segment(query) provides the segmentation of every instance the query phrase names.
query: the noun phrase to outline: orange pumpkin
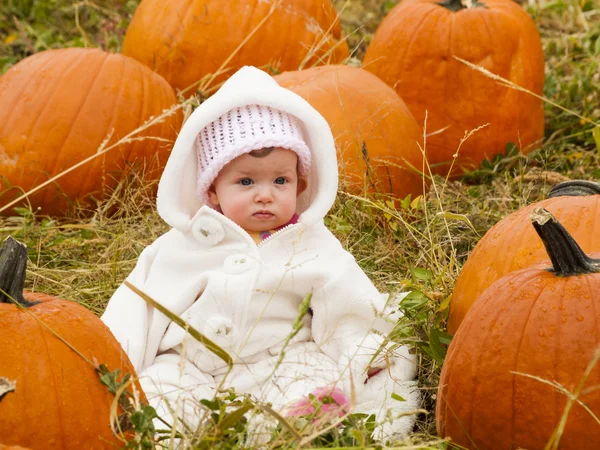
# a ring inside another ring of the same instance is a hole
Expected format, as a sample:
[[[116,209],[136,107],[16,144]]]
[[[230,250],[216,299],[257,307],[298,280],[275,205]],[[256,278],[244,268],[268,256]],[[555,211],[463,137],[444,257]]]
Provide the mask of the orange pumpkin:
[[[495,450],[558,448],[565,450],[596,450],[600,443],[600,425],[592,414],[600,415],[600,366],[594,362],[600,342],[600,327],[598,319],[600,308],[600,260],[588,257],[568,233],[547,211],[540,208],[532,213],[532,219],[552,262],[529,267],[503,277],[486,290],[475,303],[451,342],[442,370],[437,399],[436,416],[438,433],[443,437],[451,437],[453,442],[470,449]],[[568,412],[562,434],[554,436],[564,412]],[[567,396],[560,387],[578,396],[577,402],[568,405]]]
[[[510,0],[403,0],[389,12],[378,28],[365,54],[363,66],[393,87],[406,102],[419,124],[423,125],[427,112],[427,157],[435,172],[445,175],[449,172],[454,153],[459,153],[451,174],[457,175],[480,164],[483,160],[505,152],[507,143],[514,143],[524,154],[536,148],[544,136],[544,114],[542,100],[521,91],[511,89],[458,61],[457,57],[483,68],[538,95],[542,95],[544,83],[544,56],[540,38],[534,22],[518,4]],[[460,145],[466,131],[470,131],[486,124],[490,124],[475,133]]]
[[[123,441],[113,434],[110,423],[111,411],[114,397],[101,382],[95,368],[104,363],[111,372],[119,368],[121,375],[130,374],[135,378],[135,372],[127,356],[108,328],[90,311],[77,303],[43,294],[26,292],[23,296],[23,287],[27,257],[25,246],[8,237],[0,251],[0,287],[22,306],[17,306],[5,294],[0,294],[0,377],[15,383],[14,390],[6,393],[0,399],[0,435],[5,446],[20,445],[34,450],[51,449],[59,450],[106,449],[121,448]],[[142,401],[146,401],[145,396],[137,385]]]
[[[477,244],[474,248],[459,274],[451,299],[447,328],[449,333],[454,334],[475,301],[491,284],[508,273],[518,270],[547,259],[545,248],[530,225],[529,215],[534,208],[544,207],[560,220],[586,252],[600,251],[600,235],[597,231],[600,227],[600,183],[576,180],[558,184],[550,192],[548,199],[529,205],[507,216],[491,228]]]
[[[152,116],[158,116],[166,109],[178,103],[173,90],[164,79],[133,59],[117,54],[110,54],[98,49],[68,48],[41,52],[24,59],[7,71],[0,79],[0,173],[14,189],[0,191],[0,209],[19,195],[34,188],[96,153],[103,142],[110,136],[106,146],[110,146],[140,126]],[[63,215],[73,203],[91,204],[91,198],[103,199],[124,176],[132,163],[143,166],[149,179],[158,177],[182,122],[182,115],[180,111],[134,136],[141,139],[120,145],[65,175],[27,198],[35,210],[39,206],[42,214]]]
[[[339,65],[328,65],[300,71],[287,72],[275,77],[278,83],[303,97],[324,116],[332,130],[336,143],[340,175],[352,192],[361,193],[365,187],[372,191],[392,194],[398,198],[403,198],[408,194],[423,194],[424,182],[418,171],[423,171],[423,159],[419,144],[422,140],[422,132],[401,98],[388,86],[375,76],[361,68]]]
[[[207,0],[202,2],[193,0],[143,0],[138,7],[127,30],[123,45],[123,53],[136,59],[163,76],[177,89],[184,90],[187,95],[193,94],[203,77],[217,73],[225,63],[225,72],[217,80],[222,81],[244,65],[270,66],[279,71],[296,70],[302,66],[310,66],[318,62],[341,62],[349,56],[347,44],[341,36],[341,30],[337,14],[329,0],[290,0],[283,2],[276,0]],[[214,88],[218,83],[214,82],[209,86]]]

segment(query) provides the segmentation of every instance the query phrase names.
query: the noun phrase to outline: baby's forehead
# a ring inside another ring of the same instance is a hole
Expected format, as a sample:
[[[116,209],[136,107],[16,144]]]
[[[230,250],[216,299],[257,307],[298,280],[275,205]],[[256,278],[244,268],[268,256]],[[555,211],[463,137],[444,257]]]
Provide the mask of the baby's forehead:
[[[258,167],[262,166],[285,165],[289,164],[293,165],[297,163],[298,159],[298,155],[294,151],[280,147],[267,147],[265,148],[257,149],[243,154],[235,158],[231,162],[231,164],[240,165],[250,165]]]
[[[298,162],[298,155],[293,151],[275,146],[272,150],[262,149],[246,153],[235,158],[225,166],[224,170],[240,172],[261,172],[296,171]]]

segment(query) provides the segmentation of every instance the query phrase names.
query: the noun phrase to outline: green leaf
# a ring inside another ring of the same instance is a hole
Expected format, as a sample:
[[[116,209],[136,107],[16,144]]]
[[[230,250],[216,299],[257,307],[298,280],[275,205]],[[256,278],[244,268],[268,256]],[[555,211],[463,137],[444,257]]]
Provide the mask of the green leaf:
[[[432,279],[432,273],[430,270],[421,268],[411,268],[411,272],[412,274],[416,279],[423,280],[427,281]]]
[[[376,425],[376,418],[375,414],[371,414],[367,419],[365,425],[365,427],[370,435],[374,432]]]
[[[205,406],[210,410],[212,411],[216,411],[220,410],[220,402],[217,400],[202,399],[201,398],[200,403]]]
[[[446,347],[450,344],[452,337],[446,333],[437,328],[432,328],[429,335],[429,348],[430,352],[427,352],[441,365],[445,358],[447,348]]]
[[[436,328],[439,338],[439,342],[445,346],[449,346],[452,342],[453,336],[443,331]]]
[[[223,430],[234,426],[243,418],[244,414],[254,408],[254,404],[246,404],[230,413],[225,416],[219,424],[219,428]]]
[[[348,419],[352,419],[361,420],[366,419],[371,416],[365,413],[353,413],[348,416]]]
[[[397,401],[405,402],[406,401],[403,397],[399,395],[392,391],[391,398]]]
[[[141,433],[148,431],[153,431],[153,425],[152,420],[158,416],[154,408],[148,405],[142,405],[140,410],[136,411],[131,414],[130,420],[133,425],[136,432]]]
[[[417,290],[412,291],[401,300],[400,305],[403,309],[409,310],[410,309],[414,309],[418,308],[426,303],[428,299],[423,293]]]
[[[422,200],[422,196],[420,195],[416,197],[415,198],[410,204],[410,208],[412,209],[416,209],[419,208]]]
[[[13,209],[19,216],[26,217],[30,217],[32,214],[32,212],[30,208],[24,207],[14,207]]]
[[[452,295],[448,295],[440,304],[441,305],[437,308],[436,312],[440,312],[446,310],[449,306],[450,300],[451,302]]]
[[[512,143],[507,143],[505,147],[505,153],[504,155],[500,154],[495,155],[495,160],[496,158],[498,163],[500,161],[506,156],[516,156],[519,154],[519,150],[516,144]]]
[[[408,194],[402,201],[400,205],[402,209],[408,209],[411,203],[411,194]]]
[[[105,364],[100,364],[96,370],[99,375],[100,380],[104,385],[108,387],[109,393],[116,394],[120,387],[126,384],[132,374],[126,373],[120,381],[119,379],[121,370],[118,368],[111,372],[110,372]]]
[[[448,211],[444,211],[442,212],[438,212],[435,216],[447,220],[461,221],[466,223],[472,230],[476,231],[474,227],[466,215],[462,214],[454,213]]]

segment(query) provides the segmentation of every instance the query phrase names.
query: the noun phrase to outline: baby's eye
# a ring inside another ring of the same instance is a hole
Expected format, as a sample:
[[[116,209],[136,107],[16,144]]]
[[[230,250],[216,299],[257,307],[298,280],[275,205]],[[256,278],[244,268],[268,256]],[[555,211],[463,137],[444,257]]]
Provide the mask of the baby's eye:
[[[285,177],[279,177],[275,179],[275,184],[277,184],[281,185],[285,184],[287,180],[286,179]]]
[[[244,186],[248,186],[252,184],[253,183],[252,179],[248,178],[244,178],[240,180],[239,183]]]

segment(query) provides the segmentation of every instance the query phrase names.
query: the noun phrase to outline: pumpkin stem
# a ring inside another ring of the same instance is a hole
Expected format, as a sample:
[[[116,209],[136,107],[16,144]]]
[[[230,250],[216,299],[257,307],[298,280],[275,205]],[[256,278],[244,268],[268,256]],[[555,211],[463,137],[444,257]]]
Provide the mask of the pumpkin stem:
[[[557,220],[549,211],[543,208],[535,208],[531,213],[530,218],[535,229],[541,239],[552,262],[552,266],[549,270],[559,276],[566,277],[600,272],[600,259],[593,259],[587,256],[569,233]]]
[[[487,8],[485,4],[480,2],[477,0],[445,0],[442,2],[435,3],[446,8],[452,12],[457,12],[463,9],[476,8],[480,7]]]
[[[600,195],[600,183],[594,181],[582,180],[568,180],[570,181],[563,182],[556,185],[550,190],[548,197],[551,198],[562,196],[583,196]]]
[[[35,305],[37,303],[25,300],[23,296],[27,262],[27,255],[26,246],[8,235],[0,249],[0,303],[13,303],[11,298],[18,302],[22,306],[27,307]]]

